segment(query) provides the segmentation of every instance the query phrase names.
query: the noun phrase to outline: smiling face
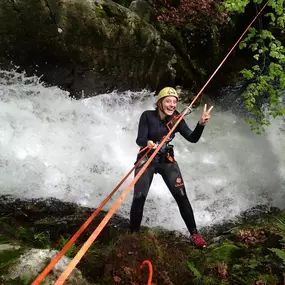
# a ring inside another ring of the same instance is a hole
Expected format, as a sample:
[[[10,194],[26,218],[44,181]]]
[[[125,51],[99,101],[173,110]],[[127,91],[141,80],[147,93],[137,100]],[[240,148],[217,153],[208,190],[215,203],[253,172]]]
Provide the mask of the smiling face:
[[[159,111],[165,115],[163,116],[172,116],[175,110],[176,110],[177,102],[177,98],[173,96],[168,96],[164,98],[159,102]]]

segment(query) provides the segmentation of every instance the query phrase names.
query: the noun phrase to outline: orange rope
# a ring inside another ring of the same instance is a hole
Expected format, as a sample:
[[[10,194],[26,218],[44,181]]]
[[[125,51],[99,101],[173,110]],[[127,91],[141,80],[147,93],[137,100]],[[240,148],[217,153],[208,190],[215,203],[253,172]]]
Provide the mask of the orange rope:
[[[223,64],[229,56],[231,53],[241,40],[251,26],[257,18],[265,8],[270,1],[271,0],[268,0],[264,5],[260,11],[259,11],[255,17],[248,26],[237,41],[233,46],[231,49],[220,64],[216,69],[208,80],[196,96],[193,100],[192,102],[186,110],[191,108],[193,104],[204,90],[209,83],[212,79]]]
[[[217,68],[195,97],[191,103],[181,114],[177,119],[174,125],[166,136],[162,140],[154,151],[150,157],[142,167],[135,177],[132,181],[123,192],[120,197],[116,200],[112,208],[108,212],[104,218],[88,239],[84,244],[70,263],[65,270],[54,284],[55,285],[59,285],[63,284],[77,264],[94,241],[98,236],[107,223],[124,200],[131,189],[144,172],[160,149],[173,132],[184,116],[191,107],[215,75],[220,68],[237,45],[253,23],[260,14],[268,4],[270,0],[268,0],[266,3],[256,16],[248,26],[241,36],[231,49]],[[40,283],[32,283],[32,285],[38,284]],[[151,150],[149,149],[147,153]]]
[[[142,149],[137,153],[140,154],[145,151],[145,150],[149,148],[148,144],[147,146]]]
[[[147,263],[149,270],[149,276],[147,285],[151,285],[152,281],[153,273],[153,268],[152,263],[148,260],[144,260],[142,264],[140,265],[140,269],[142,269],[144,265],[146,265]]]
[[[78,238],[82,233],[88,226],[106,204],[119,188],[125,181],[132,172],[141,162],[147,155],[151,149],[149,149],[135,165],[127,174],[115,188],[107,197],[101,204],[86,221],[80,228],[66,244],[62,249],[55,257],[40,274],[33,282],[31,285],[37,285],[41,283],[41,282],[51,270],[55,265],[67,251]],[[143,150],[147,150],[148,146],[143,149]]]
[[[77,254],[70,263],[65,270],[60,276],[54,285],[59,285],[63,284],[77,264],[94,241],[98,236],[102,230],[124,200],[131,189],[144,172],[151,162],[162,146],[170,136],[188,111],[206,87],[228,57],[247,31],[258,16],[264,9],[270,0],[268,0],[266,3],[253,20],[249,25],[242,35],[238,40],[233,47],[228,53],[221,63],[214,72],[199,92],[195,97],[191,103],[181,114],[172,128],[169,132],[162,140],[149,158],[140,170],[132,181],[123,192],[119,198],[115,202],[113,206],[109,211],[101,222],[81,248]]]
[[[115,202],[112,208],[108,212],[104,218],[81,248],[62,274],[60,276],[54,284],[55,285],[59,285],[63,284],[70,274],[75,267],[95,240],[111,218],[116,211],[120,205],[125,199],[127,195],[130,191],[134,185],[144,172],[151,162],[166,140],[174,130],[174,127],[165,137],[154,151],[150,157],[145,163],[132,181],[123,192],[119,198]],[[175,124],[175,128],[176,127],[180,121]]]
[[[59,285],[63,284],[70,274],[75,267],[79,262],[86,252],[103,229],[116,211],[120,205],[125,199],[127,195],[130,191],[137,181],[142,175],[151,162],[162,146],[173,132],[182,119],[184,115],[187,111],[187,108],[185,110],[175,124],[168,134],[164,137],[152,154],[142,167],[135,177],[123,192],[119,198],[115,202],[112,208],[108,212],[104,218],[81,248],[73,259],[70,263],[54,284],[55,285]]]
[[[177,119],[179,119],[180,115],[181,116],[183,115],[181,114],[178,115],[173,117],[166,125],[166,126],[170,132],[171,126],[171,125],[175,125],[174,124]]]

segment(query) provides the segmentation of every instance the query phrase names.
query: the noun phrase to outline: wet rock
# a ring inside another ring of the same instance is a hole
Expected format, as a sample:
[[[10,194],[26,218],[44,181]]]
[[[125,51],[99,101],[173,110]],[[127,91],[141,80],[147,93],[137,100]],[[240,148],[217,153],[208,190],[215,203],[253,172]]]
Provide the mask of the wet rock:
[[[66,237],[72,236],[91,215],[96,210],[89,208],[80,206],[73,203],[64,202],[54,198],[42,199],[19,199],[9,195],[0,196],[0,216],[6,216],[15,220],[17,224],[22,224],[29,225],[32,232],[40,232],[45,233],[49,240],[53,240],[57,239],[62,235]],[[127,231],[129,224],[128,220],[116,215],[114,215],[101,233],[98,238],[104,242],[107,242],[122,231]],[[105,215],[105,214],[102,210],[83,233],[83,240],[87,236],[91,234],[101,221]]]
[[[22,255],[9,266],[8,273],[2,278],[8,282],[16,280],[19,282],[24,282],[24,284],[30,284],[42,271],[50,261],[54,258],[58,251],[53,250],[35,249],[31,249]],[[54,283],[65,269],[71,260],[67,257],[63,256],[43,281],[45,285],[50,285]],[[84,278],[79,270],[75,268],[71,273],[69,277],[65,282],[65,284],[74,285],[80,284],[85,285],[90,285],[93,283],[90,283]]]
[[[51,84],[56,84],[71,92],[75,97],[90,96],[116,89],[121,90],[136,90],[144,88],[156,89],[159,84],[173,84],[180,65],[175,49],[170,43],[162,39],[159,33],[155,28],[140,17],[137,12],[145,19],[150,18],[150,9],[142,2],[134,2],[131,6],[137,13],[114,2],[109,0],[87,1],[75,0],[47,1],[28,0],[10,1],[6,0],[0,2],[0,31],[1,35],[0,50],[0,59],[4,58],[12,61],[30,74],[43,75],[42,79]]]
[[[138,14],[141,18],[147,22],[154,22],[155,20],[155,13],[153,9],[146,1],[142,0],[135,0],[133,1],[132,1],[129,7],[130,10]]]
[[[108,225],[105,232],[100,237],[89,249],[78,264],[74,279],[69,279],[70,284],[112,284],[116,281],[123,284],[145,284],[149,276],[149,271],[147,267],[139,268],[143,261],[148,259],[154,265],[153,284],[179,284],[183,285],[194,284],[208,285],[221,284],[254,284],[258,281],[263,281],[267,284],[282,284],[284,268],[284,240],[285,236],[284,227],[285,215],[284,211],[259,206],[249,210],[244,213],[234,222],[224,224],[212,229],[206,237],[209,245],[203,250],[195,248],[186,237],[174,231],[168,231],[162,228],[149,229],[143,226],[140,233],[129,234],[124,226],[128,223],[118,217],[111,223],[117,222],[116,227]],[[68,203],[54,199],[30,199],[22,200],[9,196],[0,196],[0,203],[0,271],[0,283],[12,285],[29,284],[24,281],[22,273],[26,277],[31,279],[35,277],[66,242],[93,210],[72,203]],[[58,265],[53,271],[50,277],[51,283],[59,276],[63,269],[90,235],[95,226],[91,226],[91,230],[84,234],[83,239],[77,241]],[[3,281],[3,276],[10,279],[8,283]],[[218,237],[213,233],[220,233]],[[85,283],[87,280],[94,283]]]

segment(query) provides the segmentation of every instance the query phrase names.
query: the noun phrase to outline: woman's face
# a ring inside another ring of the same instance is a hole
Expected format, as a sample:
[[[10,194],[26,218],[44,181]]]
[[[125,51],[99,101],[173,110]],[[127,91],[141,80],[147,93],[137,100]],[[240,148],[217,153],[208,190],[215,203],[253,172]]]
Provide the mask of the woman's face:
[[[161,107],[164,113],[168,116],[172,116],[175,110],[176,110],[177,102],[177,98],[173,96],[168,96],[164,98],[161,103]]]

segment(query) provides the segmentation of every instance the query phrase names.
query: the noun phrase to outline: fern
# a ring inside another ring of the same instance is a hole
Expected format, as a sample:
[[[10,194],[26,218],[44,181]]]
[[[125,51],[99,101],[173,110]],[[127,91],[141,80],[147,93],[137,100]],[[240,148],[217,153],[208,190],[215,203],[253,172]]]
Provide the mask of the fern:
[[[200,272],[199,271],[192,262],[187,262],[187,266],[191,271],[197,279],[201,279],[202,276]]]
[[[285,267],[285,251],[282,250],[277,248],[270,248],[272,249],[268,249],[273,252],[281,259],[282,259],[284,265]]]

